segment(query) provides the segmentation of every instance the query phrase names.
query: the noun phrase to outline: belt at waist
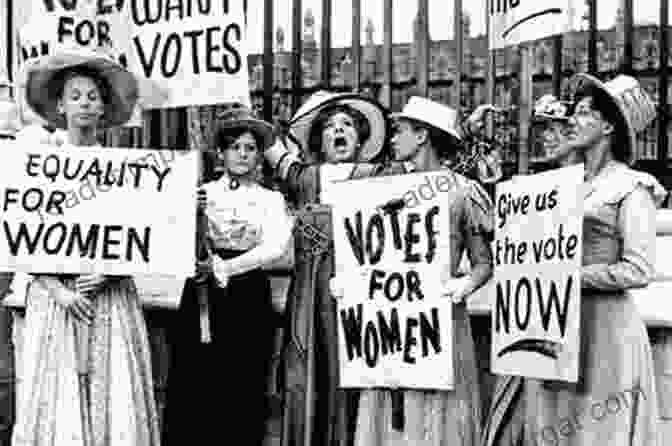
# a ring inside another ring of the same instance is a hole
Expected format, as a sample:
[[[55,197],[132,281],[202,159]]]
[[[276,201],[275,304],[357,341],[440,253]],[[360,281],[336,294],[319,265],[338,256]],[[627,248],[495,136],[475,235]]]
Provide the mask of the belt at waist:
[[[215,254],[224,260],[226,260],[234,258],[239,256],[243,254],[248,251],[239,250],[223,249],[215,249],[214,252]]]

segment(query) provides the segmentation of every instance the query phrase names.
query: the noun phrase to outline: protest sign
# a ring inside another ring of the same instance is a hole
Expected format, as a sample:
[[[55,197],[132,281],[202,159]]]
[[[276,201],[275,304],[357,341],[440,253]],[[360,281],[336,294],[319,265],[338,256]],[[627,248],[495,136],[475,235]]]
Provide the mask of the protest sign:
[[[498,184],[496,194],[495,240],[493,244],[494,276],[489,292],[495,296],[492,311],[492,373],[524,376],[544,379],[576,382],[578,378],[580,311],[580,279],[582,244],[583,198],[581,186],[583,182],[583,164],[529,176],[522,176]]]
[[[141,1],[87,0],[32,0],[30,16],[19,24],[19,59],[22,63],[29,59],[51,53],[61,46],[112,47],[117,61],[143,79],[153,81],[141,84],[141,109],[164,108],[237,102],[250,106],[247,59],[243,3],[226,0],[145,0]]]
[[[195,192],[197,181],[197,153],[192,151],[159,151],[128,149],[34,146],[12,142],[2,145],[4,158],[0,168],[0,197],[3,215],[0,233],[0,271],[19,271],[33,273],[96,273],[112,275],[165,275],[183,278],[193,274],[195,262]]]
[[[333,220],[336,276],[344,287],[344,296],[339,300],[337,313],[341,387],[397,387],[447,390],[453,387],[453,369],[452,302],[440,295],[441,274],[449,270],[450,261],[449,236],[449,198],[444,194],[433,194],[431,199],[418,200],[411,206],[408,198],[424,183],[433,183],[439,174],[414,174],[358,180],[330,184],[324,192],[333,208]]]
[[[531,41],[570,31],[575,13],[574,0],[488,0],[485,4],[489,18],[489,46],[491,50],[498,49],[528,41]]]
[[[161,107],[176,107],[194,105],[210,105],[228,102],[240,102],[250,107],[245,31],[243,2],[222,0],[146,0],[127,2],[132,26],[131,69],[148,79],[155,81],[168,93],[168,100]]]

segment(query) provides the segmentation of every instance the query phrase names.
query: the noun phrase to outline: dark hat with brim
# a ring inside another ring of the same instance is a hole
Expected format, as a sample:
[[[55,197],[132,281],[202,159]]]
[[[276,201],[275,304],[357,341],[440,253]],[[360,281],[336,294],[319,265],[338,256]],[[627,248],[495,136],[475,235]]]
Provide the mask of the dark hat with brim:
[[[263,152],[274,144],[276,137],[275,127],[266,121],[256,118],[250,108],[238,103],[229,104],[221,111],[217,114],[219,129],[224,130],[246,129],[256,135],[262,142],[263,146]]]

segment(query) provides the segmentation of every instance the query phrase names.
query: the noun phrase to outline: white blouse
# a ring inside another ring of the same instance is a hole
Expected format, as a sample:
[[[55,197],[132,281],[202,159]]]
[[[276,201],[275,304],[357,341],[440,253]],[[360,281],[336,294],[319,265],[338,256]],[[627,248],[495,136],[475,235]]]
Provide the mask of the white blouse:
[[[239,251],[245,251],[245,253],[228,261],[231,274],[236,275],[269,264],[282,257],[290,240],[293,223],[288,213],[284,198],[281,193],[267,189],[256,183],[235,183],[229,176],[225,175],[219,179],[202,185],[207,195],[207,204],[205,212],[208,220],[208,236],[214,248]]]

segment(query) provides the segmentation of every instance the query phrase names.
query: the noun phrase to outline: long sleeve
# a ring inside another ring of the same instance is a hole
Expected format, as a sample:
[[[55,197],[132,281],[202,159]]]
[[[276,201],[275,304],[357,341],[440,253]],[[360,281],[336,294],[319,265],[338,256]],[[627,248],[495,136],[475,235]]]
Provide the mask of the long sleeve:
[[[587,265],[582,268],[582,288],[610,291],[647,286],[654,274],[653,260],[655,253],[655,243],[656,231],[655,227],[656,213],[654,201],[649,190],[641,186],[637,186],[634,190],[625,197],[621,204],[617,224],[623,239],[623,246],[621,258],[618,262],[611,264],[595,264]]]
[[[493,268],[493,259],[490,244],[492,240],[494,219],[492,203],[486,193],[477,183],[471,182],[467,189],[462,203],[463,207],[462,217],[460,224],[465,247],[470,263],[470,287],[472,292],[480,287],[492,276]]]
[[[285,203],[281,194],[277,192],[268,192],[269,199],[266,205],[265,217],[261,227],[262,231],[261,241],[258,245],[246,252],[232,259],[226,260],[226,269],[229,274],[234,275],[238,275],[263,266],[281,258],[287,247],[291,236],[292,226],[292,221],[287,212]]]
[[[319,193],[319,176],[318,172],[319,166],[306,164],[288,150],[285,145],[279,141],[263,154],[283,186],[287,189],[289,195],[296,203],[317,202]]]
[[[22,307],[26,305],[27,289],[33,279],[31,274],[20,272],[15,272],[10,283],[7,296],[3,300],[3,305],[13,307]]]

